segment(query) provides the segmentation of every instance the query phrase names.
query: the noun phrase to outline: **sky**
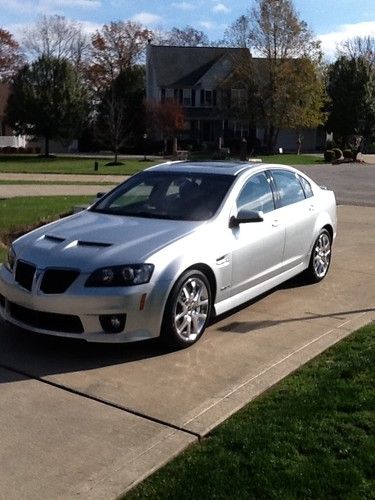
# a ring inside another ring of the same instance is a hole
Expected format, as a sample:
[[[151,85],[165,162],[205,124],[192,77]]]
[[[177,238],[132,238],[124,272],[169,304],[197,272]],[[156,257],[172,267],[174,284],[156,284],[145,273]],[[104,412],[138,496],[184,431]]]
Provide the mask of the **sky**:
[[[247,11],[252,4],[251,0],[0,0],[0,27],[9,30],[20,40],[23,30],[35,22],[40,15],[58,14],[72,20],[79,21],[88,33],[93,32],[104,24],[116,20],[131,20],[138,21],[150,28],[167,30],[173,26],[182,27],[189,25],[206,33],[211,41],[222,38],[225,28]],[[294,0],[294,5],[301,19],[307,23],[321,41],[324,52],[329,59],[334,57],[337,43],[355,36],[375,35],[375,0]]]

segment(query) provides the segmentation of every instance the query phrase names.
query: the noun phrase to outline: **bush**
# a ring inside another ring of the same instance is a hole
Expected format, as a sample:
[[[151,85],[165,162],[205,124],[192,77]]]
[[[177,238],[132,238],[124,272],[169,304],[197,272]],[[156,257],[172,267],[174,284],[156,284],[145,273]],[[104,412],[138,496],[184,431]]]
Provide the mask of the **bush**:
[[[344,149],[343,151],[343,155],[345,159],[352,159],[353,157],[353,153],[351,149]]]
[[[334,152],[335,158],[335,159],[339,159],[341,158],[343,154],[341,149],[337,148],[333,148],[332,151]]]
[[[222,148],[213,152],[212,157],[212,159],[217,160],[225,160],[229,158],[230,156],[230,152],[229,148]]]
[[[335,153],[333,150],[326,150],[324,153],[324,158],[326,162],[331,162],[336,158]]]

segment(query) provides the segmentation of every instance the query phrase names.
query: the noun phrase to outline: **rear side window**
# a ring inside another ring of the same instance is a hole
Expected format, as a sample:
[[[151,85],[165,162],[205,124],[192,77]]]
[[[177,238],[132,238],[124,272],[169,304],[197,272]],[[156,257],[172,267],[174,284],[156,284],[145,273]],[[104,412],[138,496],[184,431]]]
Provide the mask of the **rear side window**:
[[[310,184],[304,177],[300,176],[299,175],[299,179],[302,185],[306,198],[312,197],[313,196],[313,192]]]
[[[276,185],[280,198],[280,203],[282,207],[290,205],[296,203],[305,199],[305,195],[298,177],[295,173],[289,171],[283,170],[273,170],[272,175]]]

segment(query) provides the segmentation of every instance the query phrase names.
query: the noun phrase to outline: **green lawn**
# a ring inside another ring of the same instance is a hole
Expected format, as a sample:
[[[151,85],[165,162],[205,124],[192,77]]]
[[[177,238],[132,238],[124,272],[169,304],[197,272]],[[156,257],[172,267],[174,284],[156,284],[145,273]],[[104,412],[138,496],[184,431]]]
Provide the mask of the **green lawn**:
[[[25,173],[39,173],[44,174],[49,173],[60,174],[69,174],[126,175],[130,175],[142,170],[147,167],[160,162],[132,160],[121,160],[125,165],[117,166],[106,166],[105,164],[111,161],[111,158],[103,159],[77,158],[62,157],[48,158],[48,159],[30,155],[23,156],[19,155],[0,155],[0,172]],[[94,164],[95,160],[99,163],[99,167],[98,171],[94,171]]]
[[[214,499],[375,499],[375,324],[360,330],[299,370],[229,419],[199,444],[193,446],[126,495],[126,499]]]
[[[38,223],[45,223],[56,219],[59,215],[67,213],[71,211],[74,205],[88,203],[93,200],[93,196],[57,196],[53,197],[20,197],[0,200],[0,262],[2,262],[5,254],[5,249],[6,245],[12,237],[12,233],[17,232],[21,232]]]
[[[296,166],[301,165],[310,165],[326,163],[324,161],[323,155],[318,156],[312,155],[281,154],[283,155],[278,155],[260,156],[260,157],[264,163],[269,163],[284,164]]]
[[[93,181],[47,181],[43,181],[21,180],[0,180],[0,185],[73,185],[77,186],[78,185],[82,186],[87,185],[91,185],[89,186],[96,185],[105,186],[112,185],[116,184],[113,182],[102,182],[99,178],[97,182]],[[118,181],[121,182],[121,180],[119,177]]]
[[[98,159],[59,157],[46,159],[31,155],[24,156],[18,155],[0,155],[0,172],[25,173],[39,173],[44,174],[48,173],[75,174],[90,174],[101,175],[105,174],[118,175],[131,175],[152,165],[166,161],[162,158],[158,161],[141,161],[132,159],[126,160],[122,160],[125,164],[121,166],[104,166],[112,159]],[[300,165],[322,163],[322,157],[310,155],[304,155],[287,154],[283,155],[264,156],[262,158],[264,162],[273,163],[284,163],[292,165]],[[94,161],[98,161],[99,165],[98,171],[94,171]]]

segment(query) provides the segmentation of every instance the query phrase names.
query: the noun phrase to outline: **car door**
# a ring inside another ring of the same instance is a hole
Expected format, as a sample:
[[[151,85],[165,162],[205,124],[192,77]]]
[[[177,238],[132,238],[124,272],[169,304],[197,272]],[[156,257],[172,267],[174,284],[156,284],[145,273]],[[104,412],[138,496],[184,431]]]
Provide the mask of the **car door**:
[[[277,211],[279,220],[282,221],[285,227],[285,235],[284,262],[283,266],[285,271],[294,267],[303,262],[306,256],[309,252],[314,238],[314,231],[317,215],[315,208],[313,193],[307,180],[298,175],[296,172],[282,169],[272,169],[270,173],[277,190],[278,196],[278,207]]]
[[[230,228],[232,240],[232,296],[236,295],[265,281],[277,275],[282,264],[285,234],[285,229],[283,224],[275,218],[275,201],[270,179],[264,171],[251,176],[245,183],[237,198],[235,210],[250,210],[263,212],[263,221],[259,222],[243,223],[236,227]]]

